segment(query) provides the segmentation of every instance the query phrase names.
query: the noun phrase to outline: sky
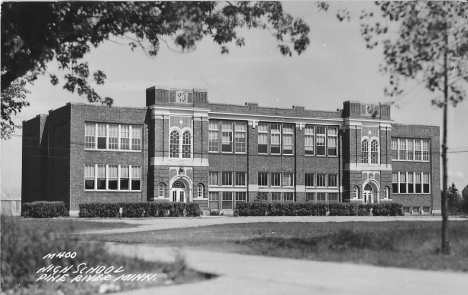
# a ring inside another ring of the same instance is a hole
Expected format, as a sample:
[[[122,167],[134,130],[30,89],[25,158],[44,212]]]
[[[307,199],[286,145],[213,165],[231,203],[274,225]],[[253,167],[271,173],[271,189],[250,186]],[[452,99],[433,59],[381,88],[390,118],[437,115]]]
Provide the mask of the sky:
[[[336,16],[337,9],[346,7],[355,17],[363,9],[375,9],[374,2],[330,2],[329,12],[320,12],[312,2],[285,2],[282,7],[294,17],[302,17],[310,28],[309,38],[311,42],[306,51],[299,56],[285,57],[280,54],[276,40],[267,30],[240,30],[239,35],[245,37],[246,47],[238,48],[233,44],[229,44],[230,54],[222,55],[219,47],[209,38],[204,38],[193,52],[183,54],[167,39],[169,46],[162,45],[156,58],[150,58],[138,49],[132,52],[128,46],[118,44],[126,41],[116,39],[92,50],[85,58],[89,63],[91,73],[100,69],[108,75],[105,85],[94,87],[102,97],[113,97],[115,106],[145,106],[145,89],[152,86],[162,86],[178,88],[200,88],[208,90],[208,98],[211,103],[243,104],[249,101],[267,107],[290,108],[294,105],[303,106],[307,109],[332,111],[343,107],[343,101],[351,100],[374,103],[381,102],[386,103],[394,101],[383,94],[388,79],[379,72],[379,65],[383,60],[382,49],[378,47],[372,50],[367,49],[360,33],[359,21],[356,17],[349,22],[339,22]],[[468,101],[464,101],[455,108],[450,108],[448,117],[449,183],[454,182],[460,192],[468,183],[468,105]],[[431,100],[438,95],[409,83],[406,95],[396,100],[391,109],[392,119],[398,123],[442,126],[442,109],[431,106]],[[59,86],[52,86],[47,75],[43,75],[28,89],[32,92],[27,98],[31,105],[15,117],[16,124],[62,106],[69,102],[86,102],[86,99],[64,90]],[[1,178],[3,187],[21,187],[21,129],[10,140],[2,141],[1,152]],[[58,70],[56,62],[50,62],[47,73],[56,73],[60,79],[65,73]]]

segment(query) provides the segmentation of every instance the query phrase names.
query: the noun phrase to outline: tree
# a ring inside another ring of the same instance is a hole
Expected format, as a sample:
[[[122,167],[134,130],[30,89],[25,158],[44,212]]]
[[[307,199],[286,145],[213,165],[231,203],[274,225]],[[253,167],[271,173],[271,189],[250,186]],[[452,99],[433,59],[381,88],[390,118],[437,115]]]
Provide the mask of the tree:
[[[280,2],[240,2],[236,3],[206,2],[98,2],[77,1],[73,2],[6,2],[2,3],[1,32],[2,45],[1,50],[2,96],[9,87],[23,85],[17,80],[28,75],[33,81],[38,75],[47,73],[48,61],[58,60],[59,69],[69,71],[64,76],[64,89],[86,97],[89,102],[98,102],[110,106],[114,103],[110,97],[102,98],[89,84],[89,66],[82,58],[94,48],[111,39],[123,38],[132,50],[139,47],[150,57],[156,56],[162,43],[169,44],[167,39],[172,39],[175,45],[183,51],[192,51],[203,37],[208,37],[221,46],[221,53],[229,53],[227,44],[233,42],[238,46],[244,46],[244,38],[236,34],[236,29],[243,27],[269,30],[278,42],[278,48],[283,55],[290,56],[294,50],[299,55],[307,48],[309,27],[303,21],[284,12]],[[8,89],[10,93],[9,103],[2,104],[2,122],[10,122],[9,126],[15,127],[11,122],[11,114],[19,111],[28,104],[24,102],[20,108],[14,101],[15,97],[22,101],[27,92],[22,91],[20,96],[10,95],[20,92]],[[107,76],[101,71],[96,71],[91,77],[98,86],[103,84]],[[51,84],[56,85],[61,82],[57,76],[50,74]],[[318,4],[320,9],[327,8],[322,4]]]
[[[461,209],[464,213],[468,214],[468,184],[462,191],[462,200]]]
[[[361,18],[361,34],[371,50],[381,43],[383,47],[384,61],[380,68],[381,72],[389,76],[389,87],[385,89],[385,94],[391,97],[397,97],[403,94],[404,85],[401,80],[415,80],[429,90],[440,95],[432,100],[433,104],[443,108],[443,131],[442,150],[443,172],[443,188],[447,188],[447,109],[450,101],[454,106],[462,101],[466,93],[466,87],[468,80],[468,6],[460,2],[448,2],[417,1],[413,2],[387,2],[377,3],[382,17],[376,21],[374,13],[363,11]],[[442,209],[441,252],[447,255],[450,251],[448,235],[447,190],[445,190],[441,201]],[[341,19],[348,18],[346,14],[341,13],[337,16]],[[397,27],[397,32],[393,31],[393,27]]]
[[[448,193],[447,191],[449,210],[450,214],[455,214],[459,213],[460,209],[461,202],[461,198],[459,192],[454,183],[452,183],[452,184],[448,189]]]

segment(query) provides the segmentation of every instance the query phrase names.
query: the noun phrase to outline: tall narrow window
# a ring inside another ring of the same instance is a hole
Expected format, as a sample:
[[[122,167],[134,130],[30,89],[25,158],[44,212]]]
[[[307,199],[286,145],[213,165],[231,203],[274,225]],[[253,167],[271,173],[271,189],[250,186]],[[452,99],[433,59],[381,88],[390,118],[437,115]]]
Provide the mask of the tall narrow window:
[[[120,145],[121,150],[129,150],[130,148],[130,142],[129,144],[130,136],[130,132],[129,125],[122,125],[120,126],[121,136],[121,147]]]
[[[95,188],[95,165],[85,165],[85,190],[94,190]]]
[[[294,129],[293,125],[283,125],[283,134],[282,138],[283,144],[283,154],[290,155],[294,154],[293,153],[293,134]]]
[[[423,173],[423,193],[429,193],[430,191],[430,180],[429,180],[430,178],[428,173]]]
[[[294,174],[292,173],[283,173],[283,179],[282,177],[283,184],[282,182],[283,187],[290,187],[294,186]]]
[[[338,128],[334,127],[328,127],[328,155],[331,156],[337,156],[337,148],[338,136],[337,138],[338,132]]]
[[[233,207],[233,193],[231,192],[223,192],[222,195],[222,209],[232,209]]]
[[[400,171],[400,179],[399,188],[400,188],[399,192],[401,193],[405,193],[408,191],[406,190],[407,182],[406,173],[403,172],[402,174]]]
[[[261,154],[267,154],[268,152],[268,125],[266,124],[259,124],[258,127],[258,153]]]
[[[268,184],[268,173],[258,173],[258,185],[261,186],[267,186]]]
[[[120,190],[129,190],[129,167],[125,165],[122,165],[120,168]]]
[[[407,155],[406,146],[406,140],[404,139],[400,139],[399,142],[399,160],[406,160],[406,153]]]
[[[183,133],[182,142],[182,158],[191,158],[191,135],[190,131],[186,131]]]
[[[245,153],[246,151],[246,124],[242,123],[235,123],[235,152],[238,153]]]
[[[414,193],[414,174],[412,172],[408,172],[408,177],[407,181],[408,185],[408,193]]]
[[[233,173],[231,172],[222,172],[222,185],[225,186],[232,186],[233,184],[232,177]]]
[[[326,154],[326,132],[325,134],[326,127],[322,126],[316,126],[316,144],[317,144],[316,148],[316,152],[318,156],[325,156]]]
[[[361,198],[360,191],[359,187],[358,186],[354,186],[353,191],[354,195],[353,198],[355,199],[359,199]]]
[[[337,187],[337,174],[328,174],[328,187]]]
[[[284,195],[283,196],[284,202],[294,202],[294,193],[290,192],[286,192],[282,194]]]
[[[212,209],[219,209],[219,193],[217,192],[209,192],[209,208]]]
[[[364,139],[362,142],[361,146],[362,156],[362,163],[368,163],[369,159],[368,160],[369,150],[369,143],[367,139]]]
[[[246,192],[236,192],[236,202],[247,202],[247,196]]]
[[[392,175],[392,192],[395,193],[399,193],[399,187],[398,174],[400,173],[396,172],[393,172]]]
[[[317,187],[326,187],[326,174],[317,174]]]
[[[277,187],[281,186],[281,173],[271,173],[271,186],[273,187]]]
[[[417,161],[421,161],[422,159],[422,151],[421,140],[415,140],[415,159],[413,160]]]
[[[306,126],[305,131],[305,155],[314,155],[315,146],[314,127],[312,126]]]
[[[312,202],[316,201],[314,199],[314,193],[306,193],[306,201],[308,202]]]
[[[142,132],[142,127],[140,126],[132,126],[132,141],[131,150],[141,150]]]
[[[408,139],[407,142],[407,160],[409,161],[413,161],[414,159],[414,140],[410,139]]]
[[[390,199],[390,189],[389,187],[385,187],[384,194],[384,199]]]
[[[415,175],[415,193],[422,193],[422,177],[420,172],[416,172]]]
[[[109,165],[108,168],[108,189],[111,190],[117,190],[118,188],[118,166],[116,165]]]
[[[328,202],[332,203],[334,202],[338,202],[338,193],[328,193]]]
[[[107,125],[105,124],[98,124],[98,136],[97,141],[98,145],[98,149],[106,149],[107,147]]]
[[[133,191],[137,191],[141,190],[141,166],[132,166],[131,169],[131,190]]]
[[[173,158],[179,158],[179,132],[175,130],[170,133],[170,157]]]
[[[274,192],[272,193],[272,197],[271,201],[276,202],[280,202],[282,201],[281,194],[280,192]]]
[[[423,140],[422,143],[422,161],[424,161],[428,162],[429,160],[429,141],[427,140]]]
[[[204,185],[202,184],[198,184],[198,188],[197,197],[200,198],[204,198]]]
[[[271,124],[271,128],[270,126],[271,131],[270,146],[270,150],[271,154],[280,154],[281,152],[281,147],[280,149],[281,141],[281,125],[277,124]]]
[[[396,138],[392,138],[391,146],[392,150],[392,159],[394,160],[398,160],[399,156],[398,158],[398,139]]]
[[[97,168],[97,185],[96,189],[99,190],[106,190],[106,166],[104,165],[98,165]]]
[[[326,193],[320,192],[318,192],[317,195],[317,202],[326,202]]]
[[[209,185],[213,185],[217,186],[218,184],[218,172],[209,172]]]
[[[378,141],[374,139],[374,140],[371,141],[371,164],[377,164],[379,163],[378,150]]]
[[[109,125],[109,149],[113,150],[117,150],[119,148],[118,145],[118,140],[119,142],[118,136],[118,132],[119,126],[117,125]]]
[[[95,138],[96,132],[96,124],[85,124],[85,148],[91,149],[95,149],[96,147],[96,141],[95,143],[96,136]]]
[[[236,176],[235,185],[238,186],[245,186],[246,184],[246,173],[244,172],[236,172]]]
[[[305,174],[305,185],[310,187],[313,186],[314,186],[314,174]]]
[[[218,152],[219,150],[219,122],[210,122],[209,125],[209,151],[212,152]]]
[[[233,136],[232,123],[230,122],[223,122],[222,125],[222,152],[232,152],[233,150]]]
[[[158,186],[158,198],[165,198],[166,195],[165,190],[165,185],[164,183],[160,183]]]

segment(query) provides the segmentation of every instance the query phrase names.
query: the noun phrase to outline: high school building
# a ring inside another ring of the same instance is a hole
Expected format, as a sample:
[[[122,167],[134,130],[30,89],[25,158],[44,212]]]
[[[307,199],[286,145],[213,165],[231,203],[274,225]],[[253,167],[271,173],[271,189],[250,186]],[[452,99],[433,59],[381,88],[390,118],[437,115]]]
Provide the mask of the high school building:
[[[371,203],[394,202],[403,203],[405,213],[422,214],[440,210],[440,142],[439,127],[431,126],[395,124],[391,119],[389,105],[346,101],[338,111],[317,111],[294,106],[290,109],[262,107],[255,103],[239,105],[209,103],[206,90],[153,88],[146,89],[146,107],[108,107],[73,103],[23,122],[22,202],[60,200],[66,203],[72,214],[77,214],[80,202],[198,202],[203,209],[234,209],[236,202],[260,199],[283,202],[338,202]]]

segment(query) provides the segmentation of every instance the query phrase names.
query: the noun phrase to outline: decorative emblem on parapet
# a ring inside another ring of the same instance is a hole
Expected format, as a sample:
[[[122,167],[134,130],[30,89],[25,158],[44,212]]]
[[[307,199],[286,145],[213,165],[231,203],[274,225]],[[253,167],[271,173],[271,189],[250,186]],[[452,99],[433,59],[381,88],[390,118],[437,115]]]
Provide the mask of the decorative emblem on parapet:
[[[368,115],[373,115],[375,111],[375,106],[372,104],[367,104],[366,107],[366,111]]]
[[[176,94],[176,102],[183,103],[188,103],[188,93],[184,91],[177,91]]]

